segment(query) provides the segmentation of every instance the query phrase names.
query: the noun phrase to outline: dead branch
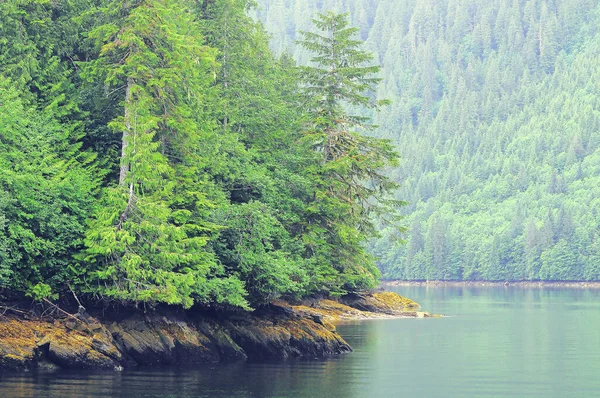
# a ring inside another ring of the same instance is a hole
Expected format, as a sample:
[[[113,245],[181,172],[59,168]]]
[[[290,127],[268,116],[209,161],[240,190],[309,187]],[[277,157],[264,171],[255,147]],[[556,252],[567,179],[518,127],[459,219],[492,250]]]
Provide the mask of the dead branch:
[[[20,310],[14,307],[10,306],[0,306],[0,308],[2,311],[2,313],[0,313],[0,316],[4,316],[8,311],[13,312],[19,314],[27,315],[28,313],[28,312]]]
[[[78,322],[85,323],[80,319],[78,318],[74,315],[69,313],[62,309],[57,305],[53,303],[46,298],[44,298],[43,301],[48,304],[61,313],[74,320]]]

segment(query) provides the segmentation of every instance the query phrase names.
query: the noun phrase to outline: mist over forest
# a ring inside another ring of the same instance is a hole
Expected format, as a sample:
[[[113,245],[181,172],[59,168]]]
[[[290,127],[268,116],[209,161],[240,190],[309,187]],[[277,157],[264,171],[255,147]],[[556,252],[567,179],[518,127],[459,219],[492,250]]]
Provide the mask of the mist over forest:
[[[325,9],[348,13],[352,24],[360,28],[359,34],[382,67],[375,97],[391,100],[391,105],[372,115],[379,128],[372,134],[392,140],[401,154],[400,166],[387,172],[400,186],[394,197],[409,203],[402,208],[408,233],[400,236],[393,229],[380,226],[381,237],[370,244],[369,250],[378,256],[384,278],[416,280],[600,280],[600,102],[600,6],[594,0],[405,0],[357,0],[353,1],[261,0],[253,15],[264,23],[271,36],[270,47],[278,53],[289,53],[301,64],[309,62],[310,54],[295,44],[301,31],[311,30],[311,16]]]

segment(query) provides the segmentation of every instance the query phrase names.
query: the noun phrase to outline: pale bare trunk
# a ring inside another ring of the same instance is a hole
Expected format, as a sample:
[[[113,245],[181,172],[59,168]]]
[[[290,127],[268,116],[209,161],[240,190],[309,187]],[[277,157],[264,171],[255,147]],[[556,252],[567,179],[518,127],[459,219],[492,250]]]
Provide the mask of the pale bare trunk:
[[[123,130],[122,137],[122,146],[120,164],[120,168],[119,185],[125,185],[125,181],[127,174],[129,170],[129,164],[126,158],[126,150],[129,143],[130,136],[131,132],[131,117],[130,113],[131,97],[131,87],[133,83],[132,79],[128,77],[127,81],[124,110],[124,122],[125,126]]]
[[[127,159],[127,148],[130,143],[132,131],[131,130],[131,90],[133,83],[133,79],[129,78],[127,80],[124,109],[124,124],[125,124],[122,135],[122,151],[121,151],[119,184],[122,186],[126,186],[126,179],[130,169],[130,165]],[[134,188],[132,180],[129,184],[129,193],[128,202],[126,207],[119,218],[119,221],[117,225],[117,229],[121,229],[135,201]]]
[[[224,23],[225,41],[223,48],[222,62],[223,78],[223,84],[225,95],[227,95],[228,81],[228,57],[227,59],[228,53],[228,23],[227,25],[228,20],[227,15],[224,19]],[[225,110],[225,114],[223,119],[223,123],[226,130],[228,123],[228,112],[227,101],[224,102]]]

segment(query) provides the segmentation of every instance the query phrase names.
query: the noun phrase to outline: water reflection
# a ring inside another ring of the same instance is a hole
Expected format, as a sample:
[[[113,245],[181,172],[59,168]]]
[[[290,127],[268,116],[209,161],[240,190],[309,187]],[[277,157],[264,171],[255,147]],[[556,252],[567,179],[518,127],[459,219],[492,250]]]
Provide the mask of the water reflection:
[[[600,332],[600,291],[577,289],[547,289],[512,287],[443,287],[400,287],[397,292],[420,301],[425,309],[452,316],[444,319],[413,319],[379,320],[349,323],[339,327],[339,331],[356,350],[352,354],[326,359],[308,359],[272,362],[223,364],[182,369],[174,368],[127,370],[123,372],[33,372],[22,374],[0,374],[0,397],[177,397],[310,397],[417,397],[546,396],[600,396]]]

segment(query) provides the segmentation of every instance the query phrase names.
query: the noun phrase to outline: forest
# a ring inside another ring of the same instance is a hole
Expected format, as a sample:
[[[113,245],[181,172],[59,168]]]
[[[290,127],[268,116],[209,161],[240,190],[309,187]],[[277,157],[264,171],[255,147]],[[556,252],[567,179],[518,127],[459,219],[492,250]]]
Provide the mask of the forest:
[[[379,68],[345,15],[326,12],[316,15],[313,28],[297,39],[311,56],[312,64],[299,67],[289,55],[276,56],[270,49],[263,25],[250,16],[255,4],[244,0],[17,0],[0,2],[0,296],[23,295],[33,300],[55,303],[66,299],[96,303],[151,306],[163,303],[189,308],[195,306],[249,310],[280,297],[296,299],[308,296],[337,296],[376,287],[380,274],[365,243],[376,234],[376,223],[395,224],[395,215],[402,202],[391,198],[398,186],[383,171],[398,165],[398,155],[390,141],[365,134],[373,129],[364,112],[386,104],[373,99]]]
[[[387,170],[387,175],[400,185],[394,197],[409,203],[401,210],[408,233],[403,235],[379,223],[381,237],[370,241],[368,250],[377,257],[384,278],[414,280],[600,280],[600,5],[595,0],[406,0],[400,5],[394,0],[317,1],[299,0],[261,0],[259,9],[252,14],[264,23],[271,36],[271,48],[278,53],[290,52],[299,63],[309,63],[310,54],[296,43],[301,32],[310,29],[310,15],[325,9],[348,13],[367,49],[375,54],[381,69],[375,98],[390,100],[391,105],[374,113],[363,109],[361,114],[372,116],[377,127],[371,135],[392,140],[401,156],[399,167]]]
[[[414,280],[600,280],[600,6],[594,0],[406,0],[400,8],[394,1],[220,0],[19,0],[0,2],[0,293],[53,302],[75,298],[92,302],[131,305],[165,304],[251,309],[280,297],[335,296],[375,288],[380,278]]]

